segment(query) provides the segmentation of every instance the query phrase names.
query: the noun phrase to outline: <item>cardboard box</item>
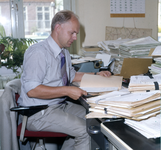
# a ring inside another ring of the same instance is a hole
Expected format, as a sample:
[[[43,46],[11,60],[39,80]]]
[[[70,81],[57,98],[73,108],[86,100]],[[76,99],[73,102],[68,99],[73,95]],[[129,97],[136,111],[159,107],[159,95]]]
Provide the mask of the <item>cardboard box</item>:
[[[150,67],[153,61],[153,59],[151,58],[124,58],[124,59],[121,70],[120,76],[123,76],[124,79],[128,79],[133,75],[138,75],[147,73],[149,69],[148,68],[149,65]]]

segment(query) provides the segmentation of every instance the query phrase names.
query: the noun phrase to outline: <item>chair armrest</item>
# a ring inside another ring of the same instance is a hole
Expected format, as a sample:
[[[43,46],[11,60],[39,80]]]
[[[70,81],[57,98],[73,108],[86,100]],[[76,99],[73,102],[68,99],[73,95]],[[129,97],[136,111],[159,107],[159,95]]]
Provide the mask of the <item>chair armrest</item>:
[[[47,105],[38,105],[36,106],[22,106],[14,107],[9,110],[14,111],[20,112],[18,113],[21,114],[21,115],[29,117],[42,110],[47,108],[49,106]]]

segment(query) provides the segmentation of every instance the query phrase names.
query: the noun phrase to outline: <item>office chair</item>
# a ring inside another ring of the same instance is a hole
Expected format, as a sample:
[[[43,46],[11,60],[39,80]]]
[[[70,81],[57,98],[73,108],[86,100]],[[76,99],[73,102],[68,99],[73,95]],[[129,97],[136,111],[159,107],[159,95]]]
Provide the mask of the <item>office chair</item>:
[[[13,107],[9,110],[14,111],[15,111],[22,115],[23,116],[23,120],[21,124],[18,125],[17,130],[17,136],[20,137],[20,141],[23,142],[25,141],[27,137],[34,137],[39,138],[39,145],[41,150],[45,150],[45,148],[43,144],[43,138],[52,137],[66,137],[67,135],[63,133],[52,132],[38,131],[30,131],[26,129],[27,119],[27,118],[40,111],[47,108],[49,106],[47,105],[39,105],[41,106],[36,106],[24,107],[20,106],[22,107]],[[19,99],[19,94],[17,93],[15,93],[15,99],[17,104],[18,97]]]

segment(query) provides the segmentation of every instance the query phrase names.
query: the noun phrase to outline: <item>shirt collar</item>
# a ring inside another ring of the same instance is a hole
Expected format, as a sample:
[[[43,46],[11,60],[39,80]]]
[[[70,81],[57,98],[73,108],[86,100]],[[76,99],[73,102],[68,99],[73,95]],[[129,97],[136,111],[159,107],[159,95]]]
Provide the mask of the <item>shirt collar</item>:
[[[61,49],[51,36],[51,34],[47,39],[47,41],[53,54],[54,54],[55,58],[58,56],[63,49],[64,48]]]

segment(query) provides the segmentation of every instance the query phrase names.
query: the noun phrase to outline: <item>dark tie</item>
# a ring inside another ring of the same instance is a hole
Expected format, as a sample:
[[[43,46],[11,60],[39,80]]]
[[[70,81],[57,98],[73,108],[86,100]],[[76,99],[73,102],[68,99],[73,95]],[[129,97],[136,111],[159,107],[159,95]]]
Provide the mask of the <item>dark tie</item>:
[[[62,50],[60,54],[61,58],[61,72],[63,83],[64,86],[68,85],[68,81],[66,69],[66,64],[65,55],[63,51]]]

